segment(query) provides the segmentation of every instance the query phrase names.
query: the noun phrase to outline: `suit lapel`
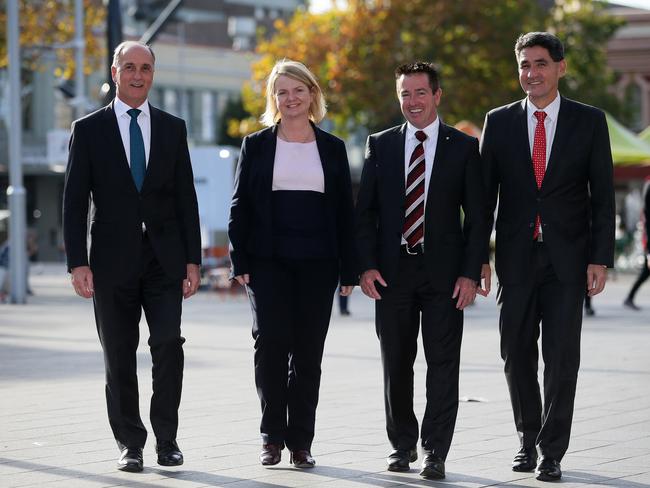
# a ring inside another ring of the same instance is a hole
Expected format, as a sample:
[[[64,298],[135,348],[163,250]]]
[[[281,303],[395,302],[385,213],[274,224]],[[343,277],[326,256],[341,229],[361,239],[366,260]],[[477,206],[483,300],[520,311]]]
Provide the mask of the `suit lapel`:
[[[323,132],[315,124],[311,123],[313,129],[315,134],[317,147],[323,170],[324,180],[324,192],[327,197],[333,197],[331,190],[333,187],[333,168],[331,160],[332,158],[332,148],[330,143],[323,138]]]
[[[118,173],[129,181],[130,187],[133,191],[137,191],[131,173],[123,142],[121,136],[114,108],[114,101],[105,107],[104,116],[104,121],[106,128],[106,132],[102,135],[108,138],[108,146],[114,155],[111,158],[111,164],[116,164],[118,167]]]
[[[557,171],[559,155],[562,153],[563,148],[567,142],[569,130],[572,124],[573,114],[570,104],[565,98],[561,98],[560,108],[558,114],[558,118],[550,154],[547,167],[542,185],[543,187],[548,178],[553,176]]]
[[[142,188],[142,193],[151,185],[150,181],[155,177],[155,173],[160,163],[161,165],[161,159],[159,156],[159,152],[161,149],[161,142],[163,137],[162,130],[162,118],[159,110],[149,104],[150,126],[150,144],[149,157],[147,162],[145,176]]]
[[[401,184],[397,186],[400,189],[403,201],[405,199],[406,185],[405,154],[405,142],[407,123],[401,125],[395,134],[395,143],[390,146],[389,150],[388,161],[396,161],[396,165],[391,165],[394,169],[394,173],[393,177]]]
[[[518,103],[515,117],[513,131],[513,141],[515,141],[517,154],[516,161],[520,161],[525,165],[524,170],[528,184],[537,190],[537,186],[532,159],[531,150],[528,132],[527,107],[527,100],[525,99]]]
[[[263,143],[260,147],[260,153],[256,156],[259,158],[260,170],[260,176],[262,184],[261,188],[268,192],[267,196],[270,200],[272,189],[274,165],[277,142],[277,136],[278,126],[277,124],[265,133],[265,139]]]

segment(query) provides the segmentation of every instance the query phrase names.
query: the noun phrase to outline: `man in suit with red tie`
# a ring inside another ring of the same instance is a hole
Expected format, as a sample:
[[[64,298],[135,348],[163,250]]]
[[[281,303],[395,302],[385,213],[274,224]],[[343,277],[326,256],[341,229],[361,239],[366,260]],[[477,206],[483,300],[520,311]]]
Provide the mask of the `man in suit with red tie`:
[[[558,84],[566,69],[563,46],[558,38],[547,32],[531,32],[519,37],[515,46],[520,82],[527,98],[490,111],[486,117],[481,143],[481,151],[491,230],[497,199],[499,204],[496,225],[496,271],[499,282],[497,299],[500,309],[501,350],[520,446],[512,465],[514,471],[536,471],[538,480],[551,481],[561,478],[560,462],[568,447],[579,363],[582,305],[586,288],[590,297],[600,293],[605,285],[608,267],[613,267],[615,216],[612,159],[605,116],[601,110],[561,97]],[[540,323],[544,364],[543,404],[537,378]],[[489,265],[484,265],[484,275],[490,276]]]
[[[96,324],[104,355],[106,374],[106,395],[109,421],[120,451],[118,470],[134,472],[143,470],[143,448],[148,434],[140,417],[136,365],[140,318],[143,310],[149,327],[149,344],[152,356],[153,395],[151,400],[150,419],[155,434],[158,465],[181,466],[183,457],[176,440],[183,371],[183,339],[180,329],[182,299],[191,297],[198,289],[201,252],[198,210],[184,122],[150,105],[146,99],[154,77],[154,54],[150,47],[128,40],[116,47],[111,72],[116,86],[116,98],[107,106],[73,123],[64,193],[64,235],[68,266],[76,293],[85,298],[93,298]],[[90,253],[87,248],[87,221],[91,223]]]
[[[397,94],[406,123],[370,136],[368,140],[357,205],[357,237],[362,275],[360,282],[363,292],[376,301],[376,331],[380,341],[383,367],[387,432],[393,449],[387,460],[389,471],[409,471],[409,463],[417,460],[418,422],[413,411],[413,369],[420,326],[427,365],[426,394],[427,402],[420,435],[424,458],[420,475],[431,480],[445,478],[445,461],[452,439],[458,406],[458,379],[464,308],[474,301],[480,279],[483,251],[487,245],[483,187],[481,179],[477,140],[441,122],[436,111],[442,95],[437,70],[433,64],[419,62],[398,67],[395,73]]]

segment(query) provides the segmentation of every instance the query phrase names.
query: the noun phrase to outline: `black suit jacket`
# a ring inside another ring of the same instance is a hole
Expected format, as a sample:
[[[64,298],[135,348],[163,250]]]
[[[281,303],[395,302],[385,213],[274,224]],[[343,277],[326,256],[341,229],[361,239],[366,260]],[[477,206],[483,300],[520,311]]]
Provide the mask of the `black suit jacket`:
[[[536,215],[540,214],[544,239],[554,269],[560,281],[569,282],[585,281],[587,264],[600,264],[613,267],[615,219],[612,160],[608,130],[604,113],[598,109],[562,97],[555,134],[545,176],[540,189],[536,185],[528,137],[526,103],[520,101],[490,111],[486,116],[481,145],[484,178],[487,190],[490,230],[498,197],[498,214],[496,224],[496,269],[500,283],[511,284],[523,281],[530,270],[533,242],[532,238]]]
[[[247,135],[243,141],[235,177],[234,192],[231,204],[228,234],[230,241],[230,254],[232,265],[232,277],[250,273],[249,256],[270,258],[273,254],[272,184],[278,125]],[[358,282],[354,251],[353,207],[350,174],[346,150],[343,141],[313,125],[317,146],[323,168],[327,213],[325,217],[329,240],[327,246],[340,261],[340,281],[342,285],[352,285]]]
[[[425,260],[433,287],[442,292],[451,291],[457,278],[461,275],[479,282],[483,250],[485,246],[485,201],[481,175],[477,140],[441,122],[425,208],[424,239]],[[404,159],[406,124],[369,136],[367,142],[366,153],[357,205],[357,239],[361,270],[378,269],[389,286],[397,273],[405,211],[405,163]]]
[[[96,279],[115,281],[132,276],[140,271],[143,221],[157,259],[167,275],[174,278],[185,278],[187,263],[200,264],[201,251],[198,209],[184,121],[167,113],[150,106],[151,126],[151,145],[145,179],[140,194],[136,189],[129,167],[112,103],[73,123],[64,193],[63,214],[64,237],[68,269],[89,264]],[[91,231],[90,259],[87,247],[87,225],[90,199],[93,205],[90,214]]]

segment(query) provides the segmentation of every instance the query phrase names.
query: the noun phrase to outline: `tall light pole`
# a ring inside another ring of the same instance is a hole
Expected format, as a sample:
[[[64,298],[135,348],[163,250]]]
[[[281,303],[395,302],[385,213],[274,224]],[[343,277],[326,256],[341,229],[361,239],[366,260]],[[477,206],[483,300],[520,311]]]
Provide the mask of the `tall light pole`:
[[[75,0],[75,38],[74,42],[75,48],[75,113],[77,119],[83,117],[86,111],[85,87],[84,78],[84,60],[85,44],[84,27],[83,4],[83,0]]]
[[[22,126],[20,106],[21,97],[20,90],[20,70],[21,64],[19,46],[19,13],[18,0],[7,0],[7,19],[6,24],[8,54],[9,96],[8,140],[9,152],[9,184],[7,192],[10,213],[9,240],[10,250],[9,254],[10,294],[11,302],[22,304],[26,302],[26,271],[27,267],[26,242],[26,198],[22,170],[21,148]]]

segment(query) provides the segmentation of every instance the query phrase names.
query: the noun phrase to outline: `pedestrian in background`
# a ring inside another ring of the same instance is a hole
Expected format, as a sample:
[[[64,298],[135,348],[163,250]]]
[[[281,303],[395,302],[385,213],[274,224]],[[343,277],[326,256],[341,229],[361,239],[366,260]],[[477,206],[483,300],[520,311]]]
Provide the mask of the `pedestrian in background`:
[[[311,453],[320,382],[322,356],[333,303],[333,296],[340,281],[342,295],[350,295],[357,278],[354,259],[353,208],[350,175],[344,142],[317,127],[326,112],[324,96],[314,75],[301,63],[285,60],[275,65],[268,78],[266,90],[266,109],[261,121],[268,127],[244,138],[236,172],[229,224],[230,253],[233,277],[247,289],[253,314],[255,381],[262,411],[260,430],[262,437],[260,460],[263,465],[274,465],[280,462],[282,449],[287,446],[291,453],[290,462],[302,469],[316,465]]]
[[[641,216],[642,232],[643,258],[643,265],[637,278],[629,292],[624,302],[624,306],[633,310],[638,311],[641,309],[634,302],[635,296],[641,286],[650,276],[650,245],[649,241],[650,231],[650,177],[645,182],[643,197],[644,204]]]

